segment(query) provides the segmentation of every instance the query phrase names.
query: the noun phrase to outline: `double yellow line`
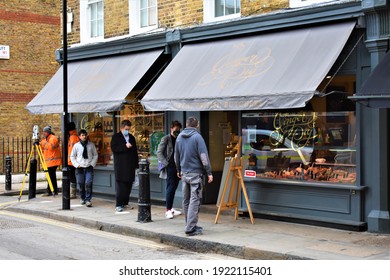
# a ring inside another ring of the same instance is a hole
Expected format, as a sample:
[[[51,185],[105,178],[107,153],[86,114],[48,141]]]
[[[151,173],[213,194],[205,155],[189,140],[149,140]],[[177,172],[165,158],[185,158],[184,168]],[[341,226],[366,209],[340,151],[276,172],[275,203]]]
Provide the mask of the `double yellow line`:
[[[10,201],[2,203],[0,203],[0,208],[2,208],[2,207],[18,203],[28,201],[26,198],[25,200],[15,201]]]

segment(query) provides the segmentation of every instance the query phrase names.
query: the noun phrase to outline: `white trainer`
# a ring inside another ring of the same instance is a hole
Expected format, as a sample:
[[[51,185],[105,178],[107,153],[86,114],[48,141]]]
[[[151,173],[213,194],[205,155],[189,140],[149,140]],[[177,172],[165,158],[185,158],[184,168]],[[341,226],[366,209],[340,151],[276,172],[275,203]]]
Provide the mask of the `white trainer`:
[[[172,208],[171,211],[174,217],[175,216],[183,214],[181,212],[177,210]]]
[[[168,219],[172,219],[173,218],[173,214],[172,211],[168,210],[167,212],[166,210],[165,217]]]

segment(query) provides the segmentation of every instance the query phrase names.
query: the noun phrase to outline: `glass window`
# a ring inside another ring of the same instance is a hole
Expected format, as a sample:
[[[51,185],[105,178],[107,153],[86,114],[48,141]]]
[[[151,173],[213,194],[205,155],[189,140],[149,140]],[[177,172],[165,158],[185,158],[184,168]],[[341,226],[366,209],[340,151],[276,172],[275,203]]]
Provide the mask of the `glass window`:
[[[157,23],[157,0],[141,0],[140,11],[140,25],[143,29],[143,27],[155,26]]]
[[[120,112],[120,114],[115,116],[115,119],[119,132],[120,122],[125,119],[130,120],[132,124],[130,132],[136,139],[139,156],[140,158],[148,159],[150,163],[150,170],[154,170],[157,171],[158,162],[157,157],[157,148],[161,138],[165,135],[164,128],[164,113],[160,112],[145,112],[141,104],[132,104],[134,105],[124,107],[126,108]]]
[[[85,129],[89,135],[89,140],[95,143],[98,153],[98,165],[113,165],[113,158],[110,146],[112,135],[120,130],[120,122],[125,119],[130,120],[132,124],[130,132],[135,137],[140,158],[148,159],[150,163],[150,170],[157,170],[157,148],[161,138],[165,135],[164,128],[164,113],[154,112],[144,112],[143,108],[139,103],[134,105],[126,106],[124,110],[120,111],[119,114],[97,113],[76,114],[72,117],[78,129]]]
[[[157,12],[158,14],[157,5],[157,0],[135,0],[133,1],[129,1],[129,18],[130,34],[133,35],[146,32],[157,28],[158,23],[157,18]]]
[[[78,129],[84,129],[88,132],[88,136],[90,141],[94,142],[97,149],[98,155],[98,160],[97,165],[108,165],[113,164],[113,160],[110,147],[110,142],[114,131],[114,127],[113,118],[112,114],[90,113],[84,114],[75,114],[73,119]]]
[[[313,112],[304,111],[300,112],[248,113],[242,113],[242,154],[245,160],[245,168],[255,170],[258,178],[287,179],[352,184],[356,184],[356,118],[355,111]]]
[[[90,33],[90,37],[93,38],[98,37],[102,37],[104,34],[104,1],[100,0],[89,0],[88,5],[89,13]]]
[[[229,15],[236,14],[240,13],[240,0],[215,0],[215,17],[227,16]]]

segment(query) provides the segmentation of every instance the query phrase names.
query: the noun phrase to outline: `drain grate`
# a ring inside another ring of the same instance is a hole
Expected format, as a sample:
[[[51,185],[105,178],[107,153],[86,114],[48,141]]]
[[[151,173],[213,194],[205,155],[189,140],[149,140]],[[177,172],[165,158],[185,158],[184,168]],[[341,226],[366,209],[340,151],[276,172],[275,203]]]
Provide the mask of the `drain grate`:
[[[16,229],[34,227],[34,225],[30,223],[13,220],[6,219],[2,218],[0,218],[0,230],[9,229]]]

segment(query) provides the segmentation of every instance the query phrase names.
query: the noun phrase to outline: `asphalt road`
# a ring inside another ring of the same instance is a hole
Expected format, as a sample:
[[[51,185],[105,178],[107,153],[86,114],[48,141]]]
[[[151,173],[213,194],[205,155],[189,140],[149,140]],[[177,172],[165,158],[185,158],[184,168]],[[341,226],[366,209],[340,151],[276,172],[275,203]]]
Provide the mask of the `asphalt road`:
[[[204,254],[187,251],[168,245],[148,240],[111,233],[88,228],[75,224],[71,224],[50,219],[26,214],[9,212],[5,208],[10,204],[15,203],[16,197],[6,197],[0,196],[0,260],[127,260],[164,260],[168,259],[183,260],[202,260],[225,259],[234,259],[229,257],[215,254]],[[21,200],[26,199],[22,196]]]

